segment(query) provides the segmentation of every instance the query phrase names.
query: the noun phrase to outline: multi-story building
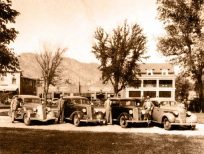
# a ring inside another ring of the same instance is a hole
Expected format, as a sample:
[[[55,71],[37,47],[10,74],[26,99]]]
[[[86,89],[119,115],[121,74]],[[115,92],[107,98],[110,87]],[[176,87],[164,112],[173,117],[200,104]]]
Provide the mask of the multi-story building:
[[[0,94],[5,93],[12,95],[19,94],[29,94],[36,95],[36,88],[37,80],[35,79],[23,76],[21,71],[13,72],[11,72],[7,71],[9,72],[4,72],[0,73]]]
[[[173,65],[166,63],[153,63],[149,64],[141,64],[140,67],[141,73],[140,71],[141,76],[139,78],[138,84],[137,88],[131,87],[127,87],[125,90],[125,97],[136,97],[140,98],[144,97],[149,96],[154,99],[155,98],[161,100],[175,100],[175,81],[176,75],[175,77],[174,69]]]

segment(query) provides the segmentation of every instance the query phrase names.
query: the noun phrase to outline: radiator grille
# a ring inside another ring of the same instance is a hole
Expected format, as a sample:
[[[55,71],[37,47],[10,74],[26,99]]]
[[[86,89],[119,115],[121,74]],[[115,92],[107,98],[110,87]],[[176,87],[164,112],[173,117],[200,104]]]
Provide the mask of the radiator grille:
[[[133,111],[133,119],[138,120],[139,120],[138,117],[139,113],[138,115],[138,108],[134,108]]]
[[[185,123],[186,121],[186,113],[182,112],[184,113],[180,113],[180,118],[182,123]]]

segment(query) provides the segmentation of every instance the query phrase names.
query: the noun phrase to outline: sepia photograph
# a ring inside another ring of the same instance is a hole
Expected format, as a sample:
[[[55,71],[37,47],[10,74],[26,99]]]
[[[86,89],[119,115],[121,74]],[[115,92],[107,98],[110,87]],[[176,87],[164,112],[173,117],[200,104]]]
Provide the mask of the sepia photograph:
[[[0,154],[130,154],[204,154],[204,0],[0,0]]]

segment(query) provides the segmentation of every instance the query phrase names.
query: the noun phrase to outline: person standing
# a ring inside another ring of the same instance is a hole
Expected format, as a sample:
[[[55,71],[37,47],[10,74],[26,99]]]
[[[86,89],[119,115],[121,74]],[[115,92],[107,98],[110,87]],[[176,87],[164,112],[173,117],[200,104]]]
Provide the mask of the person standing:
[[[16,94],[15,97],[14,95],[10,105],[11,114],[11,118],[13,124],[14,123],[16,112],[18,108],[18,97]]]
[[[60,98],[58,102],[58,108],[59,114],[58,119],[58,123],[63,123],[64,121],[64,101],[63,96],[61,93]]]
[[[105,109],[106,113],[106,119],[108,124],[112,124],[112,114],[111,105],[111,101],[109,97],[108,97],[104,104]]]
[[[151,119],[152,111],[154,106],[152,102],[151,103],[150,98],[148,95],[143,105],[144,110],[145,108],[145,113],[147,114],[147,118],[150,119]]]
[[[188,110],[188,103],[186,98],[184,98],[183,102],[182,102],[184,106],[185,109]]]

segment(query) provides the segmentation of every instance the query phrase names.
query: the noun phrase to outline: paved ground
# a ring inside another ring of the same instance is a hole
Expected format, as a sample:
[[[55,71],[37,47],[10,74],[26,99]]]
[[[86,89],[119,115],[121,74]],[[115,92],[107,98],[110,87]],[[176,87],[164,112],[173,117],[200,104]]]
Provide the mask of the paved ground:
[[[11,128],[18,128],[37,129],[50,130],[69,131],[84,131],[103,132],[107,132],[126,133],[147,133],[166,134],[178,135],[191,136],[204,136],[204,124],[197,124],[196,130],[179,129],[175,129],[170,131],[167,131],[160,127],[155,126],[151,127],[144,127],[146,126],[140,127],[122,128],[118,125],[113,125],[93,126],[87,125],[79,127],[76,127],[70,123],[58,124],[51,124],[47,125],[47,124],[34,125],[28,126],[24,125],[24,123],[16,121],[15,123],[11,123],[11,121],[10,117],[6,116],[0,116],[0,127]]]

